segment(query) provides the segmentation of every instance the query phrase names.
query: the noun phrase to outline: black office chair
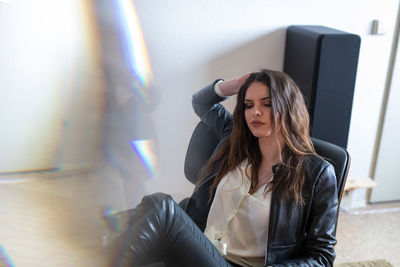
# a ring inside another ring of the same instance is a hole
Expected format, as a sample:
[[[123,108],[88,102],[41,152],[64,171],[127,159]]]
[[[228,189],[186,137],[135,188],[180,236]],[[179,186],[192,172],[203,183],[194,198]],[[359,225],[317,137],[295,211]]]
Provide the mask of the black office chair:
[[[220,143],[215,134],[210,130],[204,122],[199,122],[196,127],[192,135],[185,158],[184,171],[186,177],[191,183],[195,184],[198,178],[201,169],[211,157],[214,152],[218,150],[218,144]],[[311,138],[315,149],[318,154],[330,162],[334,166],[337,180],[339,207],[344,190],[344,188],[350,164],[350,158],[349,154],[345,149],[331,143],[315,138]],[[185,199],[179,204],[183,207],[185,206],[187,199]]]

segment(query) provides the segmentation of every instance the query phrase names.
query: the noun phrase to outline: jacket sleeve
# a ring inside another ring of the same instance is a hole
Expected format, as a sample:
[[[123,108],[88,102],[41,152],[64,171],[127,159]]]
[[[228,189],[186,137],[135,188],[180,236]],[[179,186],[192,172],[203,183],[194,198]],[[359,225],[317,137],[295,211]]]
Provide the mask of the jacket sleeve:
[[[219,96],[215,93],[214,88],[215,83],[220,80],[216,80],[215,82],[199,91],[193,95],[192,102],[193,108],[195,112],[206,125],[215,133],[220,141],[226,134],[231,132],[233,126],[232,115],[218,102],[220,102],[226,99]]]
[[[301,258],[292,259],[275,264],[272,266],[332,266],[336,255],[335,256],[334,246],[336,242],[335,234],[336,230],[337,220],[338,198],[336,176],[333,166],[329,163],[322,171],[316,182],[314,189],[309,219],[309,226],[306,239],[302,249],[303,251]]]

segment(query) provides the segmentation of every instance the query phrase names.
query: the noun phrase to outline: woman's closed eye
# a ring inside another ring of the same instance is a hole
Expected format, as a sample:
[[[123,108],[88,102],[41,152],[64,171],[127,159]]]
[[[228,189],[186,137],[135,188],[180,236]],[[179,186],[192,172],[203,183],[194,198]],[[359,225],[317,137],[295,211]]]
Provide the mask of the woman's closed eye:
[[[254,107],[254,105],[252,104],[246,104],[244,105],[245,109],[249,109]],[[271,107],[271,103],[263,103],[262,105],[266,107]]]

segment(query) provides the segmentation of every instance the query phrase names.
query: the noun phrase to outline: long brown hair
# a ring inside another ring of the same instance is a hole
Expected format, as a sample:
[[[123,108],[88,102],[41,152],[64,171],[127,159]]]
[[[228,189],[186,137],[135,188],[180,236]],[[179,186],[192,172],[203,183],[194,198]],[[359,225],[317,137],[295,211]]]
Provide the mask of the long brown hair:
[[[220,160],[220,165],[215,178],[210,188],[210,201],[211,201],[213,193],[221,180],[226,174],[235,169],[247,158],[248,162],[246,169],[250,166],[250,171],[251,189],[254,189],[258,183],[258,173],[262,159],[262,155],[259,147],[258,138],[252,135],[246,123],[244,113],[245,109],[244,100],[247,89],[254,82],[259,82],[265,84],[270,91],[272,112],[272,116],[275,129],[279,129],[282,133],[285,143],[280,156],[282,162],[274,171],[274,180],[268,185],[267,190],[272,191],[277,195],[279,199],[293,197],[297,205],[303,203],[302,189],[305,179],[305,175],[303,167],[303,163],[306,157],[315,153],[309,134],[309,116],[304,101],[303,97],[298,87],[288,75],[282,72],[264,69],[264,70],[250,74],[246,81],[241,87],[237,96],[237,103],[233,113],[233,129],[229,138],[224,142],[219,150],[204,168],[202,179],[200,181],[204,180],[210,173],[215,163]]]

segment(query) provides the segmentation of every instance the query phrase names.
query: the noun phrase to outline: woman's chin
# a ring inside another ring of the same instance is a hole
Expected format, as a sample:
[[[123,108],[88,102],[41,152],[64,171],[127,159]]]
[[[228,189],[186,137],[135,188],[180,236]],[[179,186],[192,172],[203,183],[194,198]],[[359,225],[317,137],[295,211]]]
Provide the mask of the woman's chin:
[[[259,131],[252,131],[252,134],[257,138],[264,138],[271,137],[272,135],[272,133],[271,132]]]

